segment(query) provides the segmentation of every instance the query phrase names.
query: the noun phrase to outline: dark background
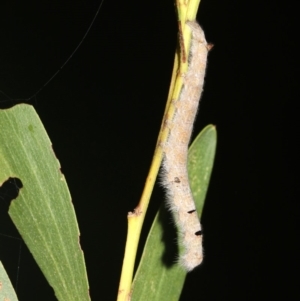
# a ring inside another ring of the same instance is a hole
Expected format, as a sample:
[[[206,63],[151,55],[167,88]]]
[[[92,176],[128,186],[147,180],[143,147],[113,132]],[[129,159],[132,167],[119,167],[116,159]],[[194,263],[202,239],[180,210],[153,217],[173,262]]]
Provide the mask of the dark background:
[[[138,202],[151,161],[168,91],[177,37],[176,15],[173,1],[105,1],[89,34],[77,52],[57,76],[36,95],[27,101],[23,100],[35,94],[64,63],[81,40],[97,10],[100,1],[1,1],[0,38],[0,108],[7,108],[24,101],[35,107],[48,133],[69,185],[77,215],[81,233],[81,242],[86,261],[92,300],[116,300],[127,229],[126,215]],[[297,243],[296,220],[299,215],[295,194],[296,178],[294,174],[296,158],[297,119],[292,113],[297,111],[296,82],[296,46],[299,35],[294,29],[297,24],[292,1],[263,1],[257,2],[202,0],[197,18],[205,31],[207,40],[215,45],[209,56],[205,88],[194,132],[195,136],[208,123],[216,124],[218,133],[217,155],[203,214],[205,260],[201,267],[189,274],[180,300],[255,300],[262,298],[283,296],[285,300],[297,299]],[[26,247],[21,241],[7,214],[7,208],[14,189],[8,186],[0,191],[0,233],[16,238],[0,235],[0,258],[15,285],[18,276],[17,292],[20,300],[55,300],[54,295]],[[145,227],[146,232],[158,207],[164,197],[161,188],[157,186]],[[22,249],[19,263],[20,245]]]

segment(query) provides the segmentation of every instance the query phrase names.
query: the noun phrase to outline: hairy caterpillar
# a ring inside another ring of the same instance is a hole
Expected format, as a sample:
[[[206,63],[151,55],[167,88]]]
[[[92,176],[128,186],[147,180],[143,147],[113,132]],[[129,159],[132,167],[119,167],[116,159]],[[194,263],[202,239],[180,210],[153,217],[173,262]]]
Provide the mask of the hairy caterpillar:
[[[180,240],[185,249],[183,254],[180,259],[180,264],[188,271],[190,271],[200,264],[203,258],[202,247],[202,236],[201,227],[189,183],[187,167],[188,147],[192,131],[193,125],[197,112],[199,102],[203,88],[207,57],[208,52],[210,48],[205,39],[204,32],[196,21],[188,21],[187,24],[190,27],[192,35],[188,66],[187,72],[183,76],[183,86],[179,98],[174,101],[176,111],[172,120],[167,120],[167,124],[170,128],[169,136],[164,146],[164,157],[162,167],[162,183],[167,191],[167,203],[173,215],[180,232]]]

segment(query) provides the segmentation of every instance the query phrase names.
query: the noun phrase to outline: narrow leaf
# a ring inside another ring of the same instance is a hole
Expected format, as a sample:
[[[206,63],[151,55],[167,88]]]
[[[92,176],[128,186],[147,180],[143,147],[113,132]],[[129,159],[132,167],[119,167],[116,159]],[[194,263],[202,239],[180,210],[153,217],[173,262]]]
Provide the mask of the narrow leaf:
[[[170,225],[170,215],[163,204],[160,209],[155,218],[149,233],[144,249],[143,253],[133,284],[133,291],[131,301],[147,300],[156,301],[174,301],[179,300],[187,272],[175,262],[181,252],[176,245],[176,233],[174,226]],[[199,215],[201,215],[208,186],[213,165],[216,146],[216,130],[214,126],[210,125],[201,131],[189,149],[188,167],[190,182]]]
[[[12,285],[8,276],[0,260],[0,300],[18,301],[18,299],[16,295]]]
[[[12,201],[9,210],[9,214],[42,271],[55,292],[57,299],[61,301],[90,300],[84,258],[79,242],[79,231],[71,198],[64,175],[60,172],[60,165],[54,154],[49,138],[38,116],[32,106],[21,104],[7,110],[0,110],[0,185],[10,177],[19,178],[24,186],[20,190],[18,198]]]

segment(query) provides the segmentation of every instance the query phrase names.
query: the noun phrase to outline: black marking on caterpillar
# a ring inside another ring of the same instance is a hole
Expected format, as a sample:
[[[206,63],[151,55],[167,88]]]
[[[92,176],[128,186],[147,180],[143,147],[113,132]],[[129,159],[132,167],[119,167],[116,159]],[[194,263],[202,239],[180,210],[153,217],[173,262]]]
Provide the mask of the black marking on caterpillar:
[[[176,110],[172,120],[166,120],[167,127],[170,127],[170,133],[166,142],[163,146],[164,155],[162,173],[162,183],[167,192],[167,203],[173,215],[180,232],[180,244],[184,246],[184,251],[179,260],[181,265],[188,271],[192,270],[201,263],[203,258],[202,243],[202,234],[200,222],[197,214],[193,214],[196,210],[195,204],[189,182],[187,169],[188,147],[199,102],[203,88],[207,57],[209,46],[206,41],[203,31],[197,22],[188,20],[187,24],[191,30],[192,35],[188,67],[187,71],[183,76],[183,86],[179,98],[173,102]],[[180,183],[180,185],[173,185],[176,183]]]

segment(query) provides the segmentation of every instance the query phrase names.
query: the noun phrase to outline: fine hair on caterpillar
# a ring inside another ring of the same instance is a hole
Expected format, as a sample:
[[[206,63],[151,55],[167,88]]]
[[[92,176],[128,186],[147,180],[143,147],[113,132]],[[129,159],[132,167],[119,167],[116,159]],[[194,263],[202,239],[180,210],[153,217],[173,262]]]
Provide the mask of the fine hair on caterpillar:
[[[188,154],[188,147],[190,140],[194,122],[197,112],[199,102],[203,88],[207,57],[208,52],[210,48],[205,39],[204,33],[202,29],[196,21],[187,21],[187,25],[190,29],[192,34],[190,50],[188,58],[188,66],[187,70],[183,76],[183,86],[178,99],[173,100],[175,111],[173,119],[167,121],[166,123],[170,130],[169,136],[163,146],[164,158],[163,158],[161,178],[162,185],[166,188],[167,198],[167,205],[172,213],[176,224],[179,230],[179,243],[183,246],[184,250],[179,259],[179,264],[188,271],[190,271],[200,264],[203,258],[202,241],[202,231],[195,204],[189,182],[187,166]]]

